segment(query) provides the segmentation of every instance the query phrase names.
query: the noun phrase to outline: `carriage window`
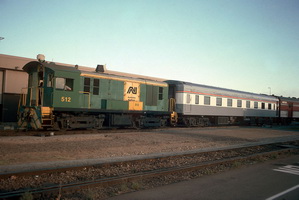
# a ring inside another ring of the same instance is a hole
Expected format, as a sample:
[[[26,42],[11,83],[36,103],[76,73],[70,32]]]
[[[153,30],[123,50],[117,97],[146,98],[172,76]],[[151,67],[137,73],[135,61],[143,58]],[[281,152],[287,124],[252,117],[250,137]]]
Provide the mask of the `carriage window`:
[[[90,78],[84,78],[84,92],[90,92]]]
[[[190,94],[187,94],[187,103],[190,104],[191,102],[191,98]]]
[[[216,98],[216,105],[218,106],[222,106],[222,98]]]
[[[237,100],[237,107],[242,107],[242,100]]]
[[[232,107],[232,99],[227,99],[227,105],[228,107]]]
[[[210,97],[208,96],[204,96],[204,105],[210,105]]]
[[[250,108],[250,101],[246,101],[246,108]]]
[[[94,79],[93,82],[93,95],[99,95],[99,79]]]
[[[262,109],[265,109],[265,103],[262,103]]]
[[[272,108],[272,104],[270,102],[268,105],[268,109],[271,110]]]
[[[195,104],[199,104],[199,95],[196,95],[195,98]]]
[[[257,109],[258,109],[258,102],[254,102],[254,108]]]
[[[159,100],[163,100],[163,87],[159,87]]]

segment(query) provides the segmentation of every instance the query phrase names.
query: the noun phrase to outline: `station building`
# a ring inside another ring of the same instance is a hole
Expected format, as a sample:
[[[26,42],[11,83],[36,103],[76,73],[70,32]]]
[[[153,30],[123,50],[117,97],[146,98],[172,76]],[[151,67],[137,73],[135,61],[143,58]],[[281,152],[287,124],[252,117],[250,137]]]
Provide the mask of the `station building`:
[[[27,88],[28,74],[22,70],[23,66],[27,63],[34,60],[27,58],[8,55],[0,54],[0,122],[17,122],[17,113],[19,100],[22,89]]]

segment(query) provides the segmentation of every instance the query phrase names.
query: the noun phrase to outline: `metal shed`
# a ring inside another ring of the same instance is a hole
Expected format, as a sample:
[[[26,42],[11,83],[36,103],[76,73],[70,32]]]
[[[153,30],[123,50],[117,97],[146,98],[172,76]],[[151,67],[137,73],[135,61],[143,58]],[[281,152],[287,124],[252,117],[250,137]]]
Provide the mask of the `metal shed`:
[[[0,54],[0,122],[16,122],[17,118],[17,110],[18,106],[19,98],[22,88],[26,87],[28,79],[28,74],[21,69],[27,63],[33,60],[33,59],[8,55]]]

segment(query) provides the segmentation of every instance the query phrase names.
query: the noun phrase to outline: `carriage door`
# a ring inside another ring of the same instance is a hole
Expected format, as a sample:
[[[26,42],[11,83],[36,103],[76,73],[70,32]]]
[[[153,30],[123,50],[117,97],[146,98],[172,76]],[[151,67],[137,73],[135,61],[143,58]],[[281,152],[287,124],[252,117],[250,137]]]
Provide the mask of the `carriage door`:
[[[288,118],[292,118],[293,116],[293,103],[289,102],[288,105],[289,109],[288,107]]]
[[[191,111],[191,94],[187,93],[186,96],[186,111],[185,109],[186,113],[190,113]]]

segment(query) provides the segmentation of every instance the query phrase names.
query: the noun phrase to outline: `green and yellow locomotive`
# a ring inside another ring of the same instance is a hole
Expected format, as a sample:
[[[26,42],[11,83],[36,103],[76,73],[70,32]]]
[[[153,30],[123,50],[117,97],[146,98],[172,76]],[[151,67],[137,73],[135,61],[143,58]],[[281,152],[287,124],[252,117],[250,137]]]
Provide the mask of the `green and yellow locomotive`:
[[[20,99],[18,127],[26,129],[44,129],[48,128],[61,129],[92,128],[100,128],[104,125],[110,127],[157,127],[166,125],[167,119],[170,114],[168,110],[168,84],[164,82],[141,78],[118,75],[106,73],[102,70],[103,66],[99,66],[93,71],[83,67],[62,65],[41,61],[33,61],[26,64],[23,68],[29,75],[28,87]]]

